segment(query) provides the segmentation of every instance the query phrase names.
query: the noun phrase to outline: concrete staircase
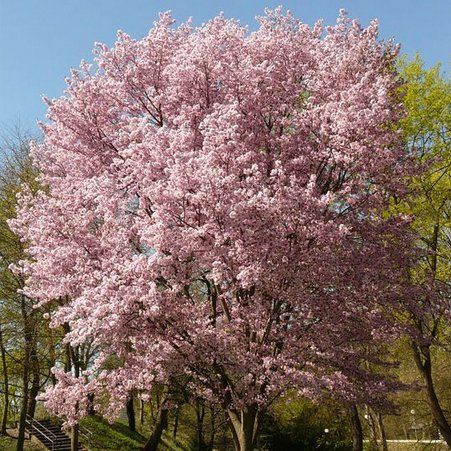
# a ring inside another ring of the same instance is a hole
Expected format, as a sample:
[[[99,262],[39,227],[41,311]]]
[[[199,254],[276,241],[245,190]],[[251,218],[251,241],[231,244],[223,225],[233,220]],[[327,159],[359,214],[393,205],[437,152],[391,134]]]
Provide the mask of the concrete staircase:
[[[63,432],[60,426],[55,424],[49,420],[37,420],[27,416],[26,423],[27,431],[38,439],[46,448],[52,451],[71,451],[71,441],[69,436]],[[81,445],[79,445],[79,450],[83,449]]]

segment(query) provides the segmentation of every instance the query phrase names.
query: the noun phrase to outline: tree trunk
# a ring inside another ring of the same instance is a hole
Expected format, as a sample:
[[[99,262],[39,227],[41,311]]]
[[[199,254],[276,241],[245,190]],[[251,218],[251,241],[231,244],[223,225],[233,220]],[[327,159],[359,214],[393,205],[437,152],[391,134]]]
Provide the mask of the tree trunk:
[[[134,401],[134,397],[132,393],[131,393],[128,400],[127,399],[126,407],[129,429],[133,432],[137,431],[136,430],[136,421],[135,416]]]
[[[216,433],[216,432],[215,411],[213,406],[210,406],[210,435],[208,449],[210,450],[214,449],[214,445]]]
[[[168,409],[164,408],[160,408],[158,414],[154,428],[154,429],[149,439],[143,447],[143,451],[157,451],[158,446],[160,442],[163,432],[166,428],[168,423]]]
[[[73,369],[73,373],[76,378],[80,378],[80,363],[79,348],[78,346],[74,347],[69,344],[69,349],[68,347],[69,354],[69,358],[68,363],[71,364],[71,369]],[[71,428],[71,451],[78,451],[79,447],[79,427],[77,423]],[[79,405],[77,401],[76,406],[76,410],[78,410]]]
[[[206,448],[205,447],[203,430],[205,413],[205,407],[203,403],[198,399],[196,399],[196,409],[197,431],[197,451],[201,451]]]
[[[426,386],[428,403],[434,420],[441,434],[449,447],[451,447],[451,428],[440,405],[435,389],[432,374],[432,363],[429,348],[420,350],[416,344],[412,342],[412,347],[416,364],[419,371],[422,376]]]
[[[78,423],[71,428],[71,451],[78,451],[79,449],[79,428]]]
[[[260,413],[256,405],[251,405],[239,412],[232,410],[228,410],[229,423],[233,438],[236,451],[252,451],[256,441],[259,424],[258,423]]]
[[[48,328],[48,332],[50,337],[49,344],[49,352],[50,368],[53,368],[56,364],[56,354],[55,347],[56,349],[53,329],[49,327]],[[57,383],[55,374],[51,371],[50,372],[50,377],[52,384],[53,388]]]
[[[36,341],[37,340],[33,340],[32,348],[30,358],[30,367],[32,374],[32,381],[31,388],[29,394],[29,402],[28,406],[27,413],[30,417],[34,418],[36,406],[36,397],[38,396],[40,388],[40,376],[39,359],[37,354]]]
[[[18,436],[16,448],[16,451],[23,451],[24,449],[25,437],[26,419],[28,403],[28,369],[25,368],[29,365],[24,365],[23,375],[24,389],[22,400],[21,410],[19,419],[18,432]]]
[[[357,407],[355,404],[350,407],[350,417],[353,435],[353,451],[363,451],[363,431]]]
[[[449,447],[451,447],[451,428],[448,422],[440,405],[438,398],[436,394],[431,372],[430,367],[423,376],[426,384],[428,399],[432,414],[437,425],[444,439]]]
[[[87,411],[88,415],[95,415],[94,402],[95,396],[93,393],[89,393],[87,397],[88,397],[88,407]]]
[[[382,444],[383,451],[388,451],[388,446],[386,438],[385,428],[384,425],[382,415],[381,413],[377,413],[377,417],[378,425],[380,433],[381,440]]]
[[[66,372],[70,372],[72,369],[72,362],[71,358],[72,354],[71,351],[71,347],[69,343],[66,343],[65,346],[65,352],[64,371]],[[69,331],[69,329],[64,328],[66,335]]]
[[[29,387],[28,389],[29,381],[30,360],[33,336],[30,323],[30,319],[26,310],[26,300],[24,295],[21,295],[21,312],[24,325],[24,355],[22,375],[23,383],[23,393],[18,430],[18,436],[16,448],[17,451],[23,451],[24,449],[26,426],[26,419],[28,407]]]
[[[9,387],[8,370],[6,360],[6,353],[3,338],[3,331],[0,324],[0,347],[2,367],[3,380],[4,392],[4,406],[2,416],[2,420],[0,430],[0,435],[7,435],[7,423],[9,407]]]
[[[369,448],[371,451],[379,449],[378,438],[376,422],[372,411],[367,405],[366,411],[368,416],[368,420],[370,428],[370,435]]]
[[[173,435],[173,439],[175,440],[177,436],[179,422],[180,410],[180,405],[178,405],[175,412],[174,419]]]
[[[144,422],[144,407],[145,405],[143,399],[140,398],[140,425],[142,429]]]

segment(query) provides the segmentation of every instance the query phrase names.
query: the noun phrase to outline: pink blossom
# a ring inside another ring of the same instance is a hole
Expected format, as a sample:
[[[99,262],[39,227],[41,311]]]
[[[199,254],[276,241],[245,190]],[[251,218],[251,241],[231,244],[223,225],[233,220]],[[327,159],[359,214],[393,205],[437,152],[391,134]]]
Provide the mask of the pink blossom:
[[[76,344],[92,339],[101,350],[88,374],[77,378],[57,371],[58,385],[46,393],[47,407],[73,422],[80,419],[83,402],[89,392],[108,393],[111,413],[117,412],[131,389],[147,393],[153,384],[182,373],[190,376],[192,391],[229,409],[257,403],[263,410],[274,396],[294,387],[314,399],[329,391],[351,402],[382,397],[389,384],[359,368],[365,346],[395,333],[389,316],[409,293],[402,268],[409,257],[404,222],[380,215],[392,194],[403,189],[404,159],[399,136],[387,125],[403,114],[392,93],[398,83],[392,65],[397,49],[377,41],[377,22],[364,29],[341,13],[337,24],[324,31],[320,22],[312,28],[278,9],[259,18],[260,28],[251,34],[237,22],[219,16],[197,29],[188,24],[175,28],[170,14],[163,13],[145,38],[136,41],[121,31],[113,48],[98,43],[94,68],[84,63],[70,76],[64,97],[48,101],[48,123],[42,125],[45,141],[31,150],[45,189],[36,196],[22,194],[18,216],[11,224],[27,243],[30,260],[22,264],[27,276],[26,294],[42,303],[57,299],[68,300],[52,314],[52,325],[70,323],[69,341]],[[116,368],[103,365],[111,355],[123,362]]]

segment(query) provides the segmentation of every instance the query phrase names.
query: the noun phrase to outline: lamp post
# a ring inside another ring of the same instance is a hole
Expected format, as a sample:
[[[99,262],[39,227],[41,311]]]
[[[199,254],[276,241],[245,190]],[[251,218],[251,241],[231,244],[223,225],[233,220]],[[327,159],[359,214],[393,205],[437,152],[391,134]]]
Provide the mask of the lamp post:
[[[412,417],[412,428],[414,429],[415,437],[415,438],[418,442],[417,427],[415,417],[416,412],[413,408],[410,412],[410,413]]]
[[[328,435],[330,431],[328,428],[326,428],[324,429],[325,439],[325,445],[327,446],[329,445],[328,436]]]

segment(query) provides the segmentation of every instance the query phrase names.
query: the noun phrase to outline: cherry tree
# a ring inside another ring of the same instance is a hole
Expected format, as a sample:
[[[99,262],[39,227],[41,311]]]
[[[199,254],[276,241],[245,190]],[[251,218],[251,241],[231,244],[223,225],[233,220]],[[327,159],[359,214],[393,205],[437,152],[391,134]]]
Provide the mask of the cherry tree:
[[[258,19],[259,29],[253,32],[221,15],[196,29],[189,22],[176,28],[169,13],[163,13],[145,38],[136,41],[121,31],[113,48],[98,43],[95,48],[95,68],[84,62],[70,76],[64,97],[48,101],[48,123],[42,124],[44,142],[31,150],[45,189],[36,196],[21,194],[19,215],[11,224],[28,244],[29,259],[16,268],[27,276],[26,294],[41,304],[57,299],[64,300],[52,315],[52,325],[69,324],[67,339],[74,347],[90,339],[101,349],[93,366],[76,376],[56,368],[57,385],[46,393],[47,407],[74,425],[83,415],[90,395],[108,395],[108,402],[94,406],[114,416],[125,403],[131,390],[147,394],[152,386],[183,375],[196,395],[226,409],[237,450],[252,450],[261,416],[275,398],[293,388],[315,400],[331,392],[348,403],[381,402],[392,382],[362,368],[368,346],[393,335],[392,313],[409,294],[404,269],[409,259],[405,219],[383,216],[390,196],[404,192],[403,177],[408,170],[399,135],[389,125],[403,114],[395,91],[398,82],[393,67],[397,46],[379,41],[376,20],[364,29],[341,10],[336,26],[323,27],[320,21],[313,28],[276,8]]]

